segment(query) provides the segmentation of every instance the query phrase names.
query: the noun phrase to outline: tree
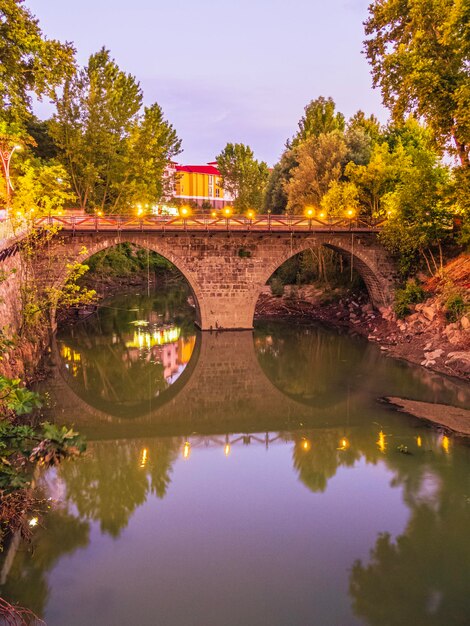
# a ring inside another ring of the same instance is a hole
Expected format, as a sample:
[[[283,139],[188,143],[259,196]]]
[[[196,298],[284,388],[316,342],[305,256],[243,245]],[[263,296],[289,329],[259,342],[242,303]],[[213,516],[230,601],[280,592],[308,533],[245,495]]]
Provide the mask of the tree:
[[[298,124],[299,128],[291,143],[292,148],[297,146],[311,137],[317,137],[322,134],[326,134],[336,131],[344,132],[345,122],[343,113],[335,112],[335,103],[331,97],[327,98],[321,96],[316,99],[311,101],[304,109],[304,114]]]
[[[44,164],[38,160],[29,159],[21,165],[21,171],[16,180],[15,194],[12,203],[13,213],[23,216],[37,217],[59,211],[65,206],[74,202],[76,198],[71,189],[68,174],[62,165],[52,162]]]
[[[312,136],[296,148],[296,157],[298,164],[291,172],[292,176],[285,186],[288,198],[287,210],[292,213],[302,213],[306,205],[319,206],[323,197],[327,192],[331,182],[339,180],[342,172],[342,163],[347,151],[346,145],[343,138],[336,132],[317,136]]]
[[[282,155],[280,161],[275,165],[270,174],[266,189],[264,205],[264,211],[276,214],[281,214],[285,212],[287,205],[288,199],[286,191],[286,185],[290,179],[292,170],[298,165],[295,155],[295,150],[287,149]]]
[[[260,210],[263,205],[264,195],[269,175],[269,171],[266,163],[258,161],[254,158],[254,154],[250,147],[243,144],[236,144],[228,143],[216,159],[221,176],[223,188],[235,198],[234,205],[238,212],[242,212],[248,209]]]
[[[348,148],[348,152],[346,156],[346,162],[352,161],[359,165],[366,165],[369,161],[371,157],[373,147],[378,142],[381,137],[381,131],[380,124],[374,114],[367,118],[363,112],[360,110],[348,121],[345,133],[345,140]]]
[[[358,165],[352,161],[345,167],[345,175],[358,188],[361,204],[367,214],[373,217],[383,216],[386,212],[382,205],[382,200],[385,194],[393,190],[398,182],[401,168],[409,157],[401,144],[395,150],[391,150],[387,142],[382,142],[373,148],[370,160],[366,165]]]
[[[390,109],[394,120],[401,121],[409,112],[425,119],[440,146],[447,148],[452,147],[459,157],[462,168],[469,169],[470,139],[470,75],[468,70],[470,55],[470,6],[468,2],[455,0],[414,0],[410,2],[398,2],[394,0],[376,0],[369,6],[369,17],[365,23],[365,50],[372,67],[373,84],[381,90],[384,104]]]
[[[141,111],[143,96],[139,85],[133,76],[122,71],[104,48],[91,56],[87,67],[76,73],[66,84],[62,95],[57,101],[57,112],[50,126],[50,131],[61,151],[60,156],[70,175],[75,192],[83,208],[117,212],[129,210],[134,203],[143,201],[154,203],[161,199],[163,187],[163,172],[168,160],[175,156],[180,150],[180,143],[172,126],[163,119],[163,114],[157,103]]]
[[[327,215],[344,217],[350,209],[356,213],[360,210],[359,197],[359,193],[355,184],[351,182],[339,181],[332,181],[329,186],[328,190],[321,200],[321,208],[325,211]]]
[[[52,97],[56,87],[62,83],[65,77],[70,76],[74,68],[74,48],[70,43],[63,44],[55,40],[47,40],[43,35],[36,19],[23,5],[23,0],[2,0],[0,8],[0,72],[1,76],[0,87],[0,118],[10,123],[24,123],[30,115],[31,107],[31,93],[40,98],[44,96]]]

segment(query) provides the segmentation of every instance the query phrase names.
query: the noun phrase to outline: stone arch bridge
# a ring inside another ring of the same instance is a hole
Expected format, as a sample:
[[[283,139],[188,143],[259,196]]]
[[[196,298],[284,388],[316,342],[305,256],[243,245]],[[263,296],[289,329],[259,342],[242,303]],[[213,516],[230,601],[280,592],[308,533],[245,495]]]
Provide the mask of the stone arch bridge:
[[[124,242],[128,242],[156,252],[172,262],[186,278],[193,292],[197,306],[198,324],[202,330],[219,329],[252,329],[255,306],[262,289],[275,270],[291,257],[314,246],[323,245],[340,253],[349,259],[366,284],[371,301],[375,307],[388,306],[392,301],[396,275],[394,263],[378,240],[379,229],[376,225],[340,220],[334,223],[315,222],[301,218],[261,216],[255,220],[241,219],[164,219],[160,218],[128,219],[116,217],[99,218],[88,216],[83,218],[49,218],[46,222],[61,225],[61,231],[38,262],[44,266],[43,277],[48,285],[59,286],[66,280],[66,263],[81,262],[98,252]]]

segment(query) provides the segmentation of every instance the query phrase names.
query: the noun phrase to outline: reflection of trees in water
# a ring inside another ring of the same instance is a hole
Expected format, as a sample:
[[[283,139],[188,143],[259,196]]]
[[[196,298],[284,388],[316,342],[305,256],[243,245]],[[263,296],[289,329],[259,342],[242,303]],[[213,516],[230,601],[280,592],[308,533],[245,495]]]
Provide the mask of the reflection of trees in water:
[[[411,516],[404,534],[394,543],[388,535],[379,535],[369,564],[355,563],[350,574],[350,590],[356,614],[372,625],[432,624],[464,624],[468,612],[466,588],[470,579],[470,543],[466,541],[470,520],[470,482],[468,474],[468,450],[456,446],[448,455],[440,447],[440,436],[432,431],[420,431],[420,448],[416,440],[416,431],[405,424],[399,429],[385,428],[385,432],[395,431],[395,437],[388,436],[386,452],[381,451],[375,426],[310,430],[280,433],[280,439],[293,442],[292,457],[293,465],[301,481],[314,492],[323,492],[340,467],[350,467],[362,459],[371,464],[384,463],[392,475],[392,485],[400,485]],[[61,556],[89,544],[89,522],[98,522],[103,533],[118,537],[138,507],[145,503],[150,494],[162,499],[170,488],[172,468],[184,449],[184,438],[170,437],[161,439],[99,442],[91,445],[87,456],[77,462],[66,462],[57,469],[58,485],[64,490],[67,506],[52,510],[42,521],[47,530],[37,529],[33,551],[24,550],[18,553],[8,581],[3,590],[5,597],[43,614],[49,594],[47,575]],[[401,443],[406,443],[412,455],[401,454],[396,448]],[[220,435],[220,447],[226,440]],[[233,445],[230,454],[237,454]],[[77,510],[77,518],[70,513]],[[257,445],[264,445],[264,438]]]
[[[2,596],[30,609],[39,616],[43,617],[49,594],[49,587],[47,579],[47,574],[64,555],[71,554],[80,548],[88,546],[89,540],[89,524],[73,515],[64,507],[50,509],[45,519],[46,529],[39,528],[36,530],[32,546],[23,546],[16,554],[13,566],[5,584],[1,588]]]
[[[65,486],[67,500],[75,505],[81,517],[88,520],[99,521],[101,530],[116,538],[126,526],[134,511],[146,501],[151,492],[161,499],[165,496],[170,482],[171,468],[176,459],[182,442],[176,438],[152,440],[144,447],[140,441],[112,442],[105,442],[93,445],[86,457],[78,463],[64,463],[59,469],[59,475]],[[145,459],[142,459],[143,450],[146,450]]]
[[[336,402],[353,392],[369,399],[371,392],[376,396],[383,395],[395,395],[451,404],[456,402],[465,407],[470,401],[470,395],[467,385],[384,356],[377,347],[361,339],[338,334],[319,326],[297,327],[279,323],[258,323],[255,333],[255,349],[260,365],[268,379],[281,391],[297,400],[316,406],[326,406]]]
[[[341,446],[342,440],[350,442],[344,435],[340,437],[337,430],[307,433],[302,437],[296,437],[293,449],[293,465],[299,474],[299,479],[313,492],[323,492],[327,489],[328,480],[335,475],[339,466],[352,466],[361,456],[360,451],[355,448],[347,447],[343,444],[343,450]]]
[[[470,477],[468,471],[469,449],[456,447],[451,458],[431,452],[423,452],[418,467],[403,455],[393,455],[386,461],[394,473],[393,485],[402,485],[405,500],[411,512],[405,532],[394,541],[387,532],[379,534],[367,565],[358,560],[351,570],[350,589],[355,613],[374,626],[400,626],[407,623],[419,626],[467,625],[470,612],[470,543],[467,536],[470,525]]]

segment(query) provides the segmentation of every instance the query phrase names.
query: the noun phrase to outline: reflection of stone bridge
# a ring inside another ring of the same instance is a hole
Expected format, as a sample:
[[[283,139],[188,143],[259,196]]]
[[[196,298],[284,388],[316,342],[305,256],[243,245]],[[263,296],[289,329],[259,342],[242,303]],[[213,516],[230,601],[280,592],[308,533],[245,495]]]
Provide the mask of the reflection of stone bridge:
[[[157,252],[173,263],[184,275],[192,288],[198,308],[198,323],[203,330],[216,329],[252,329],[256,301],[262,289],[274,271],[292,256],[321,244],[340,253],[349,259],[366,284],[372,303],[377,307],[389,304],[393,297],[395,267],[377,238],[377,230],[369,227],[347,229],[343,226],[337,228],[325,227],[311,230],[307,227],[288,228],[287,221],[284,228],[251,230],[249,226],[232,230],[173,227],[153,229],[143,224],[141,230],[112,227],[94,229],[62,220],[60,235],[41,258],[41,274],[47,285],[61,286],[66,277],[66,265],[70,262],[84,261],[95,253],[123,242],[128,242]]]
[[[62,367],[57,348],[53,352],[52,376],[47,382],[47,390],[51,397],[53,417],[58,416],[61,421],[75,424],[81,431],[92,439],[100,438],[135,437],[151,435],[172,435],[197,433],[254,432],[273,430],[295,430],[315,426],[332,426],[345,423],[347,412],[354,406],[355,396],[349,398],[347,391],[336,393],[332,404],[319,406],[302,404],[283,393],[269,381],[259,364],[255,352],[252,333],[248,331],[236,331],[229,333],[204,333],[199,336],[193,357],[179,379],[143,412],[141,404],[137,415],[128,418],[116,417],[91,405],[73,387],[73,377],[67,378],[67,371]]]

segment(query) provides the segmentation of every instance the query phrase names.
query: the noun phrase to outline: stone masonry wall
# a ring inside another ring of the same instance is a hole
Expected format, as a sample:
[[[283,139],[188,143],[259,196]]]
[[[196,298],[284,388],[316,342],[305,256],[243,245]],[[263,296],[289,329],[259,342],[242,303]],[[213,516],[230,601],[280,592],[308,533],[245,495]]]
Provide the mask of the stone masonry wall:
[[[252,329],[255,305],[262,289],[273,272],[290,257],[315,245],[325,245],[353,258],[354,265],[365,281],[372,303],[377,307],[386,306],[392,301],[395,276],[394,265],[374,235],[369,233],[318,233],[312,234],[266,233],[236,233],[222,232],[202,234],[190,233],[169,234],[160,232],[146,233],[82,233],[73,235],[61,232],[59,242],[49,250],[49,258],[37,261],[44,263],[44,278],[46,282],[60,285],[65,279],[67,262],[84,261],[97,252],[125,241],[153,250],[170,260],[184,274],[192,289],[198,306],[199,324],[203,330],[218,329]]]

